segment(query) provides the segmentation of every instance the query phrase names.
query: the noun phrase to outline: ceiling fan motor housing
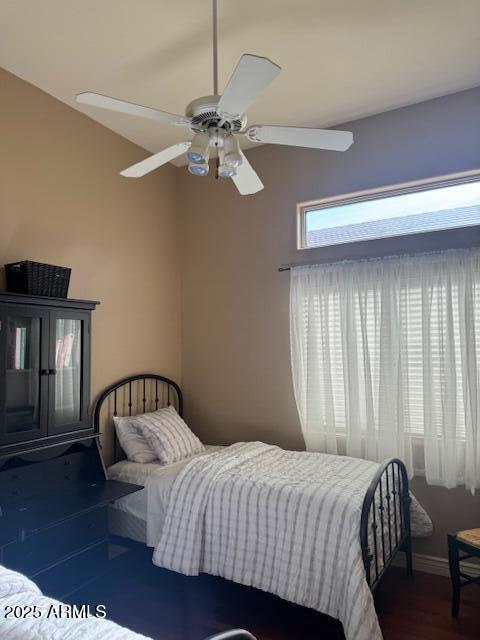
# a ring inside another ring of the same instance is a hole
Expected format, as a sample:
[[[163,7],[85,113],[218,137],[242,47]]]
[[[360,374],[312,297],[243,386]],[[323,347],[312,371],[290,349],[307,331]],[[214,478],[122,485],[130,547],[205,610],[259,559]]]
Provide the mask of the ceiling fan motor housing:
[[[219,113],[217,107],[221,96],[215,95],[210,95],[199,98],[191,102],[186,109],[186,116],[191,119],[191,129],[195,132],[206,130],[211,127],[221,128],[229,132],[240,132],[245,126],[247,121],[246,116],[232,119],[226,118]]]

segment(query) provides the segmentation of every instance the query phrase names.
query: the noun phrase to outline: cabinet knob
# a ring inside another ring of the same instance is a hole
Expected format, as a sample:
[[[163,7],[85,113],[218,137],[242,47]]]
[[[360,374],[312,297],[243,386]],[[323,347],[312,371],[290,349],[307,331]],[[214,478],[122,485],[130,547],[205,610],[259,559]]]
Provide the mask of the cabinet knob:
[[[56,369],[49,369],[48,373],[50,374],[48,375],[56,375]]]
[[[43,376],[48,375],[48,370],[46,369],[41,369],[39,374]]]

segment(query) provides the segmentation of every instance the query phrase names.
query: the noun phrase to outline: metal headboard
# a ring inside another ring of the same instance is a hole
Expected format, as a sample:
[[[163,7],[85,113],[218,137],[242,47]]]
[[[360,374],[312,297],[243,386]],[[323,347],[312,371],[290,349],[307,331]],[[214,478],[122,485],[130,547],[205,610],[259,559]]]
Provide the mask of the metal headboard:
[[[179,385],[172,380],[160,375],[148,373],[143,373],[121,379],[105,389],[100,395],[96,401],[93,412],[93,421],[96,432],[100,432],[101,412],[106,403],[113,402],[111,417],[119,415],[126,415],[130,416],[155,410],[171,404],[175,406],[179,414],[183,418],[183,396]],[[114,461],[117,462],[118,443],[115,429],[113,429],[113,445]]]

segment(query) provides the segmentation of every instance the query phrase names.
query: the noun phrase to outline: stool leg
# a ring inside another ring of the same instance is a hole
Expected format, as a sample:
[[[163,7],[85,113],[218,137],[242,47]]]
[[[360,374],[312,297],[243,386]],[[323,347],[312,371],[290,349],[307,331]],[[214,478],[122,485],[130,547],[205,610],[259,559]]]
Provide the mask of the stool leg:
[[[455,537],[449,534],[448,539],[449,564],[452,586],[452,617],[457,618],[459,613],[460,599],[460,588],[461,590],[460,576],[459,555]]]

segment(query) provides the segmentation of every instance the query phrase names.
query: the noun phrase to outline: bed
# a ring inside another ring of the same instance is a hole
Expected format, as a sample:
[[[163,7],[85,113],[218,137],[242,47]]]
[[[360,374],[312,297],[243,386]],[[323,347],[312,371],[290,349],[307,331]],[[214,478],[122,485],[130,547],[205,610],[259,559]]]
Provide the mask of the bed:
[[[165,466],[155,463],[141,465],[123,460],[114,434],[114,463],[109,469],[110,477],[143,485],[145,490],[115,504],[111,514],[111,529],[113,533],[142,542],[154,548],[153,563],[189,575],[209,573],[272,592],[290,601],[317,609],[341,620],[347,640],[372,640],[381,638],[372,595],[397,553],[404,552],[407,575],[412,574],[412,521],[418,535],[427,535],[432,528],[429,518],[410,494],[405,466],[396,458],[381,464],[339,456],[302,452],[290,452],[262,443],[237,443],[228,447],[214,447],[181,462]],[[178,385],[167,378],[152,374],[143,374],[121,380],[105,390],[96,403],[94,414],[95,426],[99,427],[105,410],[106,417],[144,413],[172,403],[183,416],[183,395]]]
[[[103,609],[99,618],[96,608],[84,605],[70,606],[43,595],[35,584],[25,576],[0,565],[0,609],[3,615],[0,619],[0,637],[5,640],[152,640],[103,618]],[[234,639],[255,640],[254,636],[242,629],[235,629],[214,635],[206,640],[221,640]]]

